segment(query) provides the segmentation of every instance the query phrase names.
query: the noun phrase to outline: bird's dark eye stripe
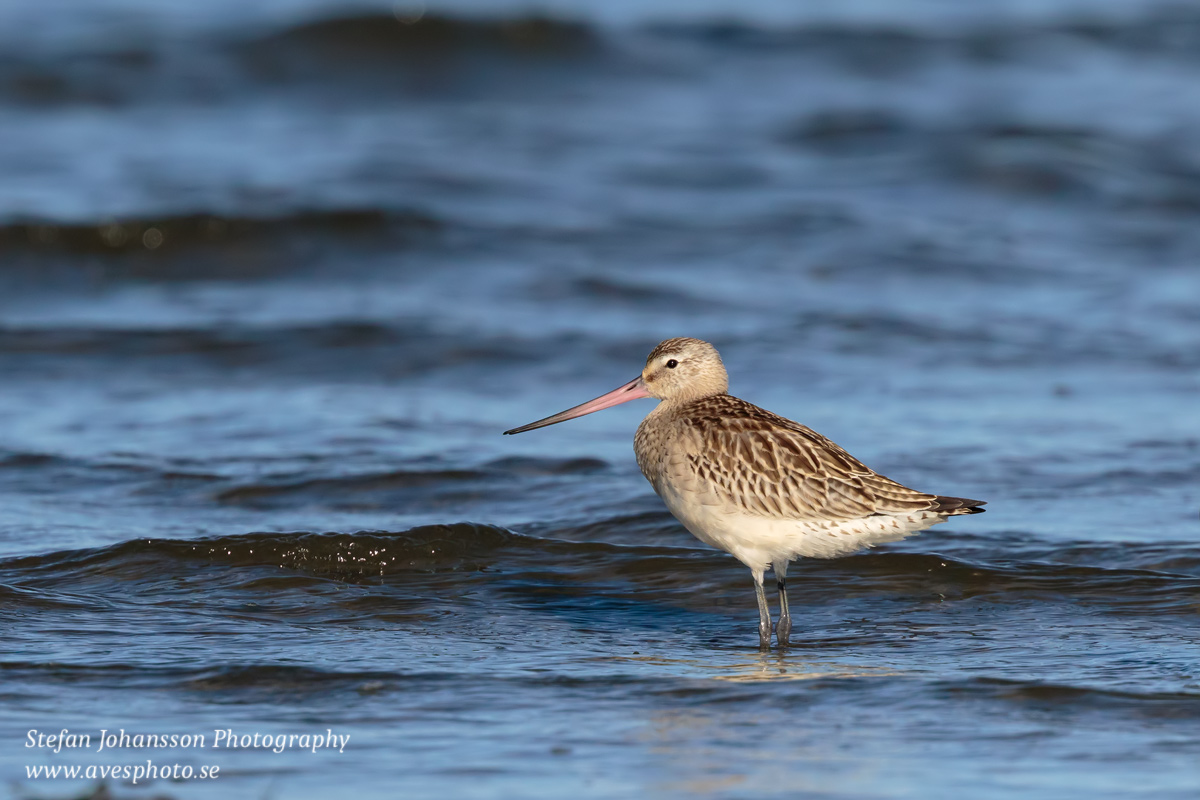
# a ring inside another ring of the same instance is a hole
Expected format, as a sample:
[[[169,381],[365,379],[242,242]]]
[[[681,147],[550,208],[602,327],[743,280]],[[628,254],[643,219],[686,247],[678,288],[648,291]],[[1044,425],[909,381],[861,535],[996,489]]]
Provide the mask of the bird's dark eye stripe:
[[[666,367],[672,369],[676,368],[678,365],[678,361],[674,359],[671,359],[666,362]]]

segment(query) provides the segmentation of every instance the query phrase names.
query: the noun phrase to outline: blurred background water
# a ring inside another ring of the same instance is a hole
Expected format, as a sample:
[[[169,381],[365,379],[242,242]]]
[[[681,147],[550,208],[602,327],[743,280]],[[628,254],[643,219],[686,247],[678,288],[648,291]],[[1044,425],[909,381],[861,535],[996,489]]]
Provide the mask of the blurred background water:
[[[96,782],[28,780],[26,766],[108,763],[97,754],[24,748],[28,729],[350,734],[344,753],[160,750],[153,760],[222,766],[220,780],[109,786],[128,797],[754,797],[1195,798],[1200,776],[1200,4],[1144,2],[682,2],[429,2],[54,0],[0,3],[0,774],[14,797],[72,795]],[[888,476],[920,489],[989,500],[988,512],[860,556],[794,566],[795,648],[759,654],[751,580],[739,563],[696,542],[668,515],[635,468],[630,445],[642,403],[513,439],[499,432],[590,398],[633,377],[654,343],[677,334],[710,339],[726,357],[734,394],[815,427]]]

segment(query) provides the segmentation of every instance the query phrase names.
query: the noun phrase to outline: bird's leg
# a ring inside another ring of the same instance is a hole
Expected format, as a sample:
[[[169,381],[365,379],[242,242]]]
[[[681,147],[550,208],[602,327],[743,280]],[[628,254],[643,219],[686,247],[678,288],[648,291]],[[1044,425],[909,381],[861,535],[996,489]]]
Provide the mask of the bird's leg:
[[[777,581],[780,609],[780,614],[776,629],[777,644],[781,647],[789,645],[791,623],[787,595],[786,583],[787,561],[780,561],[772,564]]]
[[[764,570],[754,570],[752,574],[754,578],[760,618],[759,627],[761,649],[770,649],[771,619],[768,605],[764,590]]]

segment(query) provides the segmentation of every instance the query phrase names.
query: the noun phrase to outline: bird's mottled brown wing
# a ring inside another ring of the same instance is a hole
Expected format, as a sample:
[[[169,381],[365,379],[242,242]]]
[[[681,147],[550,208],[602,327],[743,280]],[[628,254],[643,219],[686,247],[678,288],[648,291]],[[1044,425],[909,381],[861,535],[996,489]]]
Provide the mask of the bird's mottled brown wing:
[[[833,442],[809,428],[726,394],[693,402],[678,415],[679,435],[691,441],[686,450],[686,464],[677,464],[691,471],[692,477],[725,503],[743,509],[746,513],[800,520],[820,519],[824,520],[855,519],[878,513],[894,514],[941,509],[943,498],[913,490],[874,472]]]

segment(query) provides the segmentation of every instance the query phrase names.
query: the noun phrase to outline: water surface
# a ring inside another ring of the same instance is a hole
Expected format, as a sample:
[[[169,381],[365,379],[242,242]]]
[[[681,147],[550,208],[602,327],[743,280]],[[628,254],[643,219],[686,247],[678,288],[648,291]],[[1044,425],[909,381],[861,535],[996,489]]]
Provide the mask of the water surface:
[[[1001,4],[968,12],[917,1],[795,13],[779,4],[542,4],[543,17],[522,6],[462,3],[429,9],[308,2],[168,4],[111,1],[0,9],[0,597],[0,773],[14,797],[70,797],[96,782],[28,779],[26,767],[107,763],[108,754],[24,747],[28,730],[350,735],[345,750],[127,750],[118,761],[220,765],[218,781],[108,782],[118,796],[458,797],[1194,797],[1200,786],[1200,309],[1200,11],[1152,4]],[[633,464],[631,436],[649,401],[513,438],[499,432],[598,395],[633,377],[655,342],[676,334],[703,337],[720,347],[736,394],[818,429],[888,476],[920,489],[988,500],[988,512],[849,559],[799,562],[790,572],[796,647],[760,654],[751,576],[730,557],[702,546],[667,514]]]

